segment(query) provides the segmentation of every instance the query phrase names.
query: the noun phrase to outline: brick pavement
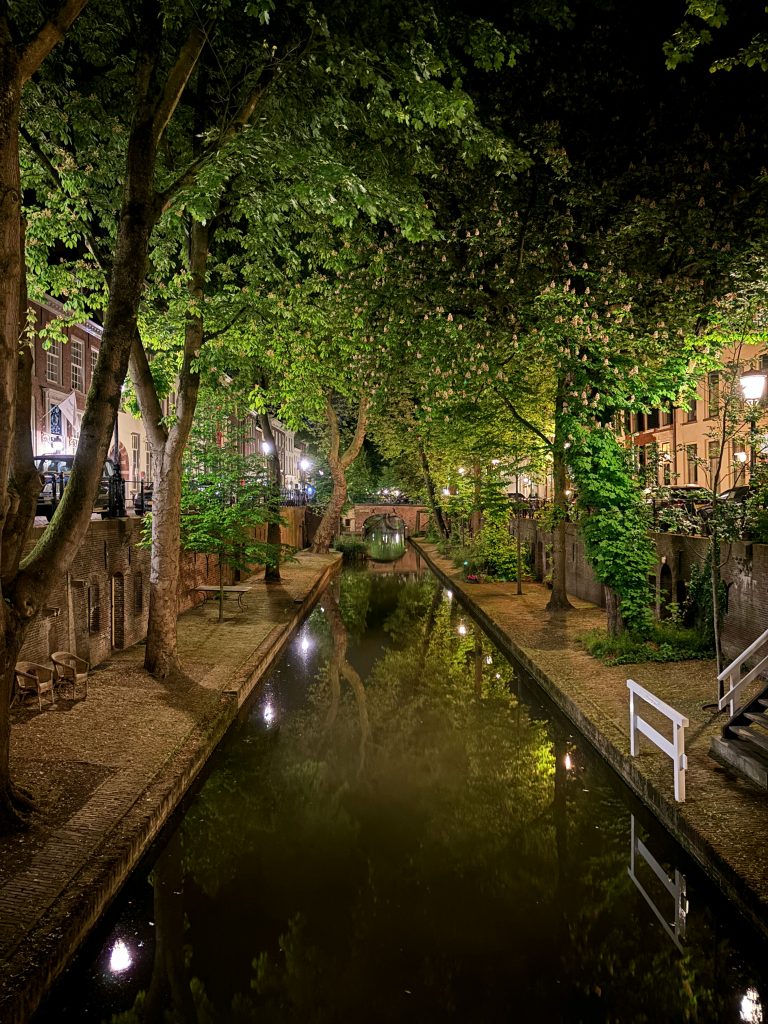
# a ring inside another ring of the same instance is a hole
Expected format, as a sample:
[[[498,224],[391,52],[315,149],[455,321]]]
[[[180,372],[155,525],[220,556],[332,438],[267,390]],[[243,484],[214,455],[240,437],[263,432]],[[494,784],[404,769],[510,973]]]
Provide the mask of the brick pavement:
[[[41,795],[40,813],[29,832],[0,841],[0,1023],[24,1022],[157,834],[242,706],[340,564],[340,555],[319,556],[304,552],[283,567],[283,583],[267,585],[257,576],[245,581],[252,588],[241,611],[235,602],[225,602],[223,623],[218,623],[218,603],[209,600],[178,619],[179,652],[190,677],[187,685],[164,686],[142,671],[143,644],[117,652],[90,674],[87,700],[57,699],[56,707],[13,709],[12,760],[15,780]]]
[[[760,929],[768,936],[768,796],[751,783],[737,779],[709,756],[710,738],[719,733],[726,717],[702,706],[717,700],[715,661],[692,661],[607,667],[583,651],[575,638],[590,628],[605,627],[605,611],[590,603],[571,597],[575,610],[553,617],[544,611],[550,592],[541,584],[525,583],[523,596],[516,596],[516,584],[466,584],[453,564],[440,556],[434,545],[418,542],[419,551],[503,650],[519,662],[622,777],[705,871]],[[643,738],[638,757],[630,758],[627,678],[632,678],[688,717],[690,725],[686,732],[687,774],[685,803],[674,802],[672,760]]]

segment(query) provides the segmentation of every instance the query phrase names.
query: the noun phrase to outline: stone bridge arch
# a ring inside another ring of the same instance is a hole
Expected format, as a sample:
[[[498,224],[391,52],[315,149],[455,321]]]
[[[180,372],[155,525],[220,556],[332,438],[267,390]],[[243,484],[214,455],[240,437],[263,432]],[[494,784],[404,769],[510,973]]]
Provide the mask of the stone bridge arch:
[[[344,515],[342,520],[344,531],[358,534],[362,533],[364,523],[373,516],[390,515],[401,517],[405,525],[406,537],[426,530],[430,514],[429,507],[422,505],[360,504],[354,506]]]

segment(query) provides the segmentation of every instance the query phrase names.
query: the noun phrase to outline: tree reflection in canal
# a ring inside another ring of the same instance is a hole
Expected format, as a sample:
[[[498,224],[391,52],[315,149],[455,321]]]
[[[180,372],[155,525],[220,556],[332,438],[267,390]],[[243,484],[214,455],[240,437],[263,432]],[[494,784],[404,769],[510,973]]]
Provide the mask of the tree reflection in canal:
[[[327,592],[297,640],[296,650],[312,653],[312,666],[299,672],[295,650],[267,684],[263,700],[240,722],[154,870],[154,966],[151,980],[115,1021],[335,1022],[340,1021],[738,1021],[740,1001],[749,989],[760,1002],[765,994],[759,951],[750,964],[715,895],[687,863],[692,904],[682,955],[668,938],[628,876],[630,810],[603,763],[583,754],[565,725],[518,695],[519,683],[509,665],[435,581],[348,573],[337,592]],[[683,854],[653,827],[648,839],[661,862],[674,867]],[[61,996],[48,1020],[81,1020],[82,1004],[67,1017],[67,997]],[[268,698],[275,717],[262,714]]]

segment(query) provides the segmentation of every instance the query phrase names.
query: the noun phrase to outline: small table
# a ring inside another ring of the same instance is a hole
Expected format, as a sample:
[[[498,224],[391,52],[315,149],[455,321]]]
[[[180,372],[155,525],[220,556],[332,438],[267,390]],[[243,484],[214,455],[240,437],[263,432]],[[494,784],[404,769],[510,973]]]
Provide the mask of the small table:
[[[252,588],[248,586],[227,585],[222,587],[214,585],[199,585],[192,588],[195,591],[201,592],[204,596],[204,600],[210,599],[217,599],[220,593],[225,596],[237,596],[239,608],[243,609],[243,598]]]

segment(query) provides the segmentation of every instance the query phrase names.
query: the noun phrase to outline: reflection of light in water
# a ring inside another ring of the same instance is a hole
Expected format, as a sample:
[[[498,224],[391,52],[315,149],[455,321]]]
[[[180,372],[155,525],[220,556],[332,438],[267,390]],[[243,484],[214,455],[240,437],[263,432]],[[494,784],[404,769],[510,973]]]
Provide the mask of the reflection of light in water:
[[[264,707],[262,712],[263,718],[266,724],[269,725],[275,720],[276,714],[275,709],[271,703],[267,703]]]
[[[462,622],[458,624],[457,630],[458,628],[458,633],[463,636],[467,633],[467,629],[466,625]]]
[[[763,1013],[758,991],[750,987],[742,998],[740,1010],[740,1020],[750,1024],[762,1024],[763,1020]]]
[[[133,962],[128,948],[122,939],[118,939],[113,946],[110,957],[110,970],[114,973],[119,973],[129,968]]]
[[[450,590],[444,590],[444,595],[446,599],[450,602],[452,600],[453,596],[453,592]]]
[[[494,662],[491,655],[487,655],[485,660],[486,664],[490,665]]]
[[[572,766],[572,759],[570,754],[566,753],[564,761],[566,770],[571,770]]]
[[[310,641],[307,637],[303,637],[300,644],[302,652],[305,653],[309,650],[311,645]]]

